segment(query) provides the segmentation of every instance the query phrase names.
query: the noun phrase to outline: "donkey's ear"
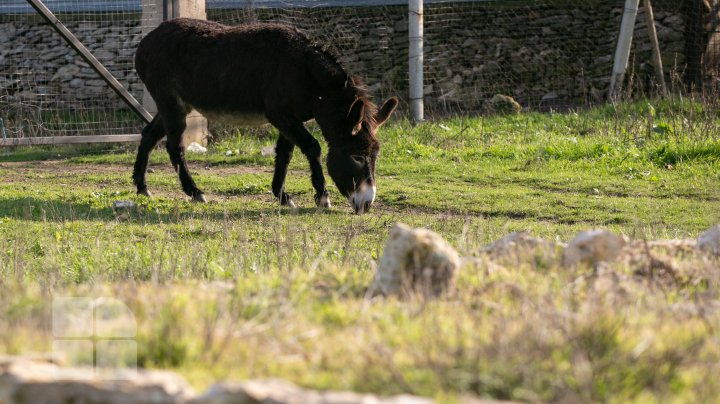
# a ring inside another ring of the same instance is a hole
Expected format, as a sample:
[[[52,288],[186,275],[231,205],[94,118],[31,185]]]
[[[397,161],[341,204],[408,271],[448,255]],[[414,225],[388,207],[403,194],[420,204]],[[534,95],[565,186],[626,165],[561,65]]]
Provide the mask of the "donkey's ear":
[[[386,101],[377,113],[375,117],[375,120],[378,127],[384,123],[390,116],[399,104],[399,100],[395,97],[391,97]]]
[[[364,115],[364,110],[365,106],[363,101],[358,98],[353,103],[350,108],[348,115],[348,121],[352,126],[352,136],[356,135],[361,131]]]

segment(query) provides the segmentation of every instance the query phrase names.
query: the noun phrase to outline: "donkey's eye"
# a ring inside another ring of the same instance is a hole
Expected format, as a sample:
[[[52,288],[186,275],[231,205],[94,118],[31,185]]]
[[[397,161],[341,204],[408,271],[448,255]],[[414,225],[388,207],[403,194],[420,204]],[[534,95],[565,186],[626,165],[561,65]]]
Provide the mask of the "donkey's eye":
[[[352,161],[359,166],[364,165],[366,161],[366,159],[364,156],[358,155],[352,155],[354,156],[350,156]]]

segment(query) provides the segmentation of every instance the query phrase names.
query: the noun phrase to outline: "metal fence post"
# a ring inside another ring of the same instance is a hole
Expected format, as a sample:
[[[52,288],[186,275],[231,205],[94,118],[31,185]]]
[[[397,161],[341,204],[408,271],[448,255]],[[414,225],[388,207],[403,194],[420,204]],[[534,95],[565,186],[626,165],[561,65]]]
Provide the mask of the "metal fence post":
[[[629,60],[629,56],[633,37],[634,28],[639,6],[639,0],[626,0],[617,46],[615,54],[613,70],[610,81],[610,86],[608,94],[608,98],[611,102],[615,100],[620,91]]]
[[[418,123],[424,120],[424,96],[423,73],[423,0],[409,0],[408,6],[409,10],[408,22],[409,42],[409,94],[411,118],[414,123]]]

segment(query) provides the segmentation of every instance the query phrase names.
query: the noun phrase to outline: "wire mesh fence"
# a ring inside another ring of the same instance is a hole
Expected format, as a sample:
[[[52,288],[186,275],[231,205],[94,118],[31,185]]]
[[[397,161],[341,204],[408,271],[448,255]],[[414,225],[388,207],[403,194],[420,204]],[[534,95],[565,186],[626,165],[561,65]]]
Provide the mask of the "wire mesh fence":
[[[469,0],[461,1],[425,0],[425,91],[426,116],[487,113],[487,101],[497,94],[512,96],[527,110],[541,110],[579,108],[605,101],[625,0]],[[142,123],[87,64],[22,0],[5,0],[0,6],[0,118],[4,137],[63,135],[139,133]],[[362,77],[377,100],[393,94],[407,101],[408,83],[408,9],[405,1],[353,0],[205,0],[207,19],[231,25],[271,21],[293,25],[333,47],[348,71]],[[158,22],[143,15],[143,7],[153,6],[160,10],[163,0],[47,0],[47,5],[138,100],[143,98],[143,87],[133,69],[134,51],[143,34]],[[701,90],[712,85],[720,55],[717,0],[653,0],[656,29],[666,78],[675,93]],[[651,48],[641,0],[624,94],[628,97],[653,96],[658,93],[658,81],[651,62]]]
[[[111,134],[139,133],[142,123],[101,78],[24,0],[6,0],[0,7],[0,115],[3,122],[4,136],[17,138],[43,136]],[[103,2],[80,0],[66,1],[45,1],[47,6],[136,98],[142,96],[143,87],[133,68],[134,51],[142,36],[143,23],[140,0],[134,1],[125,0]]]

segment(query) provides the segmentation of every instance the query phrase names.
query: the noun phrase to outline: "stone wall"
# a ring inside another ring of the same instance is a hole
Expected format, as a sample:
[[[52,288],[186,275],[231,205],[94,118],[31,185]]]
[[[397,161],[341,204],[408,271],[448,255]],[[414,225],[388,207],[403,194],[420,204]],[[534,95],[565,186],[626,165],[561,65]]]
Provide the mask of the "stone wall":
[[[35,16],[21,16],[11,21],[0,20],[0,96],[4,97],[0,102],[0,106],[22,102],[57,108],[76,108],[91,105],[97,107],[123,107],[121,101],[92,68],[69,46],[61,38],[48,24],[41,23]],[[133,95],[141,97],[143,86],[132,67],[135,49],[141,38],[140,18],[136,16],[130,16],[122,21],[97,21],[69,22],[65,24],[78,38]]]
[[[426,108],[437,113],[481,111],[486,100],[498,93],[514,96],[525,108],[536,109],[587,105],[603,101],[607,91],[624,1],[584,1],[582,8],[575,2],[550,0],[530,2],[515,1],[426,4],[425,9],[425,84]],[[406,99],[408,90],[407,69],[407,6],[396,5],[379,7],[327,9],[311,9],[280,16],[276,10],[213,10],[208,13],[209,19],[231,24],[277,20],[295,24],[334,45],[348,69],[364,76],[373,93],[381,97],[394,94]],[[654,2],[658,35],[667,77],[684,64],[684,22],[676,2],[659,0]],[[645,93],[653,87],[650,44],[642,8],[636,26],[631,73],[637,73],[636,89]]]
[[[426,63],[429,104],[439,104],[446,108],[478,110],[487,99],[498,93],[514,96],[524,107],[543,110],[548,108],[581,106],[603,101],[608,89],[618,31],[623,8],[612,2],[603,2],[589,8],[560,6],[503,8],[482,7],[472,4],[463,6],[468,10],[460,12],[450,26],[429,33],[430,51]],[[676,61],[681,65],[684,61],[682,54],[684,44],[682,18],[672,12],[657,9],[655,13],[660,43],[667,73]],[[634,42],[631,72],[651,71],[650,45],[643,15],[638,16]],[[433,20],[432,10],[427,19]]]
[[[602,101],[607,90],[617,33],[623,9],[623,1],[588,1],[584,8],[563,0],[549,0],[531,3],[515,1],[426,4],[425,31],[425,84],[426,104],[429,114],[482,111],[484,101],[498,93],[514,96],[525,108],[542,109],[586,105]],[[11,118],[31,108],[56,109],[122,109],[121,101],[74,51],[34,15],[0,15],[0,115]],[[376,99],[391,95],[407,98],[407,6],[395,5],[374,7],[318,8],[282,10],[260,9],[208,10],[208,19],[232,24],[271,20],[290,23],[308,31],[315,37],[333,44],[350,71],[364,77]],[[96,16],[72,16],[66,24],[136,98],[142,97],[142,86],[132,68],[134,51],[141,37],[141,20],[138,14]],[[668,80],[673,70],[681,73],[685,62],[684,21],[675,2],[657,0],[654,5],[661,50]],[[646,92],[653,88],[650,46],[642,13],[638,16],[631,69],[637,89]]]

